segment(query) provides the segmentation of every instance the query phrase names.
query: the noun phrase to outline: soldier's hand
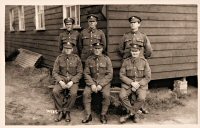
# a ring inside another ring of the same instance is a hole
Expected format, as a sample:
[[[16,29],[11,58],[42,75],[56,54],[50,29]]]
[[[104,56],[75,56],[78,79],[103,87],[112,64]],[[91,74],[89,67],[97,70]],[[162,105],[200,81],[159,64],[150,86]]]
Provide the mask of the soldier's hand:
[[[135,87],[133,88],[138,89],[140,87],[139,82],[133,82],[131,83],[132,87]]]
[[[97,91],[98,91],[102,90],[102,86],[101,85],[97,85]]]
[[[59,80],[59,83],[63,89],[67,88],[65,86],[65,82],[61,80],[60,82]]]
[[[130,89],[134,92],[136,92],[137,89],[134,87],[133,87]]]
[[[66,84],[67,88],[71,88],[72,84],[73,86],[73,81],[71,81]]]
[[[97,93],[97,86],[95,85],[91,85],[91,88],[93,92]]]

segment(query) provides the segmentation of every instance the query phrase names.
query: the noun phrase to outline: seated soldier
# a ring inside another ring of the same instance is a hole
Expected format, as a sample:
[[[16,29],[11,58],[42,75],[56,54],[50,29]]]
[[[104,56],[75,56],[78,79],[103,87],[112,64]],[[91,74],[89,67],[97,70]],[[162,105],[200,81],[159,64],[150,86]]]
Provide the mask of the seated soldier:
[[[56,109],[58,110],[58,115],[56,119],[55,120],[56,122],[61,121],[64,116],[65,116],[65,120],[66,122],[70,122],[71,121],[70,112],[74,104],[76,99],[79,82],[80,78],[81,78],[83,73],[82,64],[80,59],[78,55],[74,54],[72,54],[73,50],[73,44],[72,44],[68,42],[67,44],[63,44],[63,50],[61,55],[59,55],[55,61],[53,69],[53,76],[56,80],[57,84],[55,86],[53,90],[53,97]],[[67,90],[68,92],[68,97],[67,100],[63,92]]]
[[[128,114],[120,118],[120,122],[122,123],[127,122],[125,121],[131,117],[134,117],[133,120],[136,123],[140,121],[138,113],[137,114],[138,111],[143,105],[145,101],[146,95],[148,88],[148,84],[151,78],[151,70],[147,61],[144,57],[140,57],[140,49],[141,49],[140,45],[136,44],[132,44],[131,47],[131,55],[133,56],[124,60],[122,66],[120,70],[120,78],[122,82],[122,86],[119,96],[123,106],[127,109],[128,113]],[[132,106],[128,97],[132,94],[136,94],[137,97],[133,104]]]
[[[91,99],[92,101],[91,95],[92,93],[96,93],[101,92],[103,96],[102,105],[102,109],[101,113],[100,118],[101,123],[106,124],[107,122],[106,114],[108,110],[110,103],[110,83],[113,77],[113,70],[111,61],[109,57],[103,54],[102,55],[103,48],[103,44],[98,43],[94,43],[93,46],[93,50],[94,54],[88,57],[85,64],[84,74],[86,85],[86,86],[83,93],[83,101],[85,109],[85,117],[82,121],[82,123],[87,123],[90,121],[92,121],[91,110]]]

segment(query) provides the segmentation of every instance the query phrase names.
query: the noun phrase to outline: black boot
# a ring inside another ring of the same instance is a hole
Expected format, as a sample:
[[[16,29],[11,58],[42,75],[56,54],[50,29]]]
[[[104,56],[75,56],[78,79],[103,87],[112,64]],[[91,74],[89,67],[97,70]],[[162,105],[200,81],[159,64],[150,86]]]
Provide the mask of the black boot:
[[[70,122],[71,121],[70,112],[66,112],[65,120],[66,122]]]
[[[106,115],[100,115],[100,120],[102,124],[107,124],[107,120]]]
[[[148,114],[149,114],[149,111],[146,109],[142,107],[140,110],[143,112],[141,113]]]
[[[120,117],[120,123],[125,123],[131,116],[132,115],[128,114],[127,115]]]
[[[140,119],[139,114],[135,114],[133,120],[134,123],[139,123],[140,121]]]
[[[56,118],[55,117],[55,122],[58,122],[62,120],[63,116],[63,112],[59,112]]]
[[[85,119],[82,120],[82,123],[87,123],[93,120],[92,119],[91,113],[90,115],[86,116]]]

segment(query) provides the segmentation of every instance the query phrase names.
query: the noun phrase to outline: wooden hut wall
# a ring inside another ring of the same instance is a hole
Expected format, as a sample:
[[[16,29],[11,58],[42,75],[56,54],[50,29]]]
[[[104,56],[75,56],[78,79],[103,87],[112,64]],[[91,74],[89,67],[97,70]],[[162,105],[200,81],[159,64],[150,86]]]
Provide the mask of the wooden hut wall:
[[[26,6],[25,4],[24,9],[25,27],[25,31],[19,31],[18,18],[17,6],[6,6],[6,12],[5,10],[6,15],[5,22],[5,50],[6,54],[11,54],[9,53],[20,48],[23,48],[42,54],[43,58],[43,60],[42,64],[49,67],[52,67],[53,63],[54,63],[55,59],[60,53],[58,49],[58,38],[59,32],[64,31],[59,28],[62,28],[63,22],[62,18],[63,20],[62,6],[44,6],[45,20],[45,30],[38,31],[35,27],[35,6]],[[12,7],[14,9],[15,25],[15,30],[14,32],[10,32],[9,25],[9,11]]]
[[[135,15],[140,16],[143,20],[141,24],[140,30],[148,35],[154,50],[152,57],[148,60],[150,64],[152,71],[152,79],[161,79],[178,77],[189,76],[197,75],[197,5],[110,5],[107,7],[108,35],[108,53],[112,61],[113,65],[115,69],[115,76],[117,76],[119,72],[119,68],[121,65],[122,59],[118,52],[118,45],[124,33],[130,31],[130,27],[129,23],[127,19],[131,16]]]

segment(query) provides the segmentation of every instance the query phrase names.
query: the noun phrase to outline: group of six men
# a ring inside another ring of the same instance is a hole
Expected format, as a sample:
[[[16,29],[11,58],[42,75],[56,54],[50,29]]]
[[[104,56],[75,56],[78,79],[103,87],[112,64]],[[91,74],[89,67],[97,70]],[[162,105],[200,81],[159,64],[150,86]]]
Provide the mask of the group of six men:
[[[66,122],[71,122],[70,112],[76,100],[79,83],[80,79],[84,76],[84,81],[86,85],[84,89],[83,96],[83,102],[85,110],[85,116],[81,123],[87,123],[92,121],[91,108],[91,103],[92,99],[91,94],[101,92],[103,97],[102,104],[102,108],[100,118],[101,123],[106,124],[107,120],[106,114],[108,110],[110,103],[110,91],[111,81],[113,77],[113,69],[111,61],[109,57],[104,54],[106,47],[106,40],[104,32],[96,27],[97,26],[98,16],[92,14],[87,17],[89,27],[81,31],[81,34],[73,29],[74,19],[70,18],[65,18],[64,21],[66,28],[64,32],[59,35],[59,48],[62,53],[56,58],[53,69],[52,75],[56,80],[56,84],[53,90],[53,97],[54,101],[58,114],[55,121],[61,121],[64,116]],[[120,118],[120,122],[123,123],[129,118],[132,117],[134,122],[138,122],[139,118],[137,113],[143,106],[145,100],[146,94],[148,87],[148,83],[151,78],[151,71],[148,63],[145,58],[150,57],[152,52],[152,48],[149,40],[146,35],[138,31],[140,26],[141,18],[136,16],[129,17],[131,31],[124,34],[120,43],[119,44],[119,50],[123,58],[123,62],[120,70],[121,90],[119,96],[123,106],[127,109],[128,114]],[[133,105],[131,103],[129,99],[129,95],[135,95],[136,99]],[[64,94],[62,93],[68,90],[68,96],[67,101]]]

